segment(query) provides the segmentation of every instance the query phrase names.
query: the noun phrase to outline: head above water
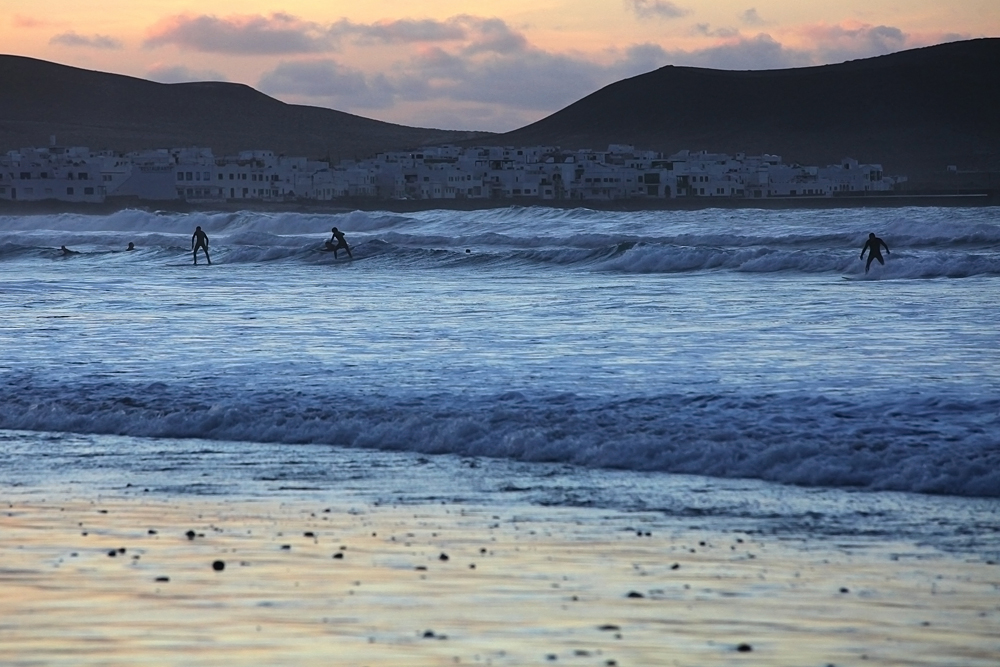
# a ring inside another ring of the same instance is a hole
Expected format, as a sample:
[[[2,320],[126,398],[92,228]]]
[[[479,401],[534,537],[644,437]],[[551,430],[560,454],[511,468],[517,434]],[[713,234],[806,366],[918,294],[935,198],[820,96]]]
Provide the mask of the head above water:
[[[332,231],[334,233],[338,232],[338,228],[333,226]]]
[[[876,237],[875,233],[870,233],[869,236],[869,238],[876,238]]]
[[[128,245],[127,249],[130,250],[134,249],[135,246],[134,242],[129,242]]]
[[[197,226],[196,229],[196,231],[201,231],[201,227],[199,226]]]

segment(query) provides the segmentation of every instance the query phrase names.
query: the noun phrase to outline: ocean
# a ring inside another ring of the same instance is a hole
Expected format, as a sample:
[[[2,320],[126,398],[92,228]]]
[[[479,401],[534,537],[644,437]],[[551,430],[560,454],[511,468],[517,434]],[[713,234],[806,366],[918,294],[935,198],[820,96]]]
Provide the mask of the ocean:
[[[676,521],[792,535],[821,534],[897,539],[982,554],[1000,554],[1000,210],[994,207],[610,212],[533,207],[477,211],[306,213],[123,211],[109,215],[60,214],[0,216],[0,485],[10,494],[46,486],[108,492],[256,495],[352,493],[380,503],[420,501],[499,503],[512,499],[547,505],[653,512]],[[892,252],[866,275],[858,254],[870,231],[884,239]],[[192,265],[190,239],[196,225],[208,232],[213,264]],[[318,251],[334,225],[346,233],[354,259]]]

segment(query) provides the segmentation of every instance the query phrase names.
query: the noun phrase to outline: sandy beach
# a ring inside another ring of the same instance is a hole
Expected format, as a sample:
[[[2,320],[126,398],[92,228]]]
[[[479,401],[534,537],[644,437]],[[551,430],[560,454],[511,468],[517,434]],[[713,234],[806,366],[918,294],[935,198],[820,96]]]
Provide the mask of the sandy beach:
[[[1000,654],[1000,566],[991,561],[904,544],[873,543],[860,538],[782,539],[739,532],[706,532],[654,514],[516,505],[501,508],[435,504],[390,506],[338,504],[336,497],[285,499],[106,496],[29,492],[6,504],[0,519],[0,606],[4,665],[102,664],[491,665],[996,665]]]

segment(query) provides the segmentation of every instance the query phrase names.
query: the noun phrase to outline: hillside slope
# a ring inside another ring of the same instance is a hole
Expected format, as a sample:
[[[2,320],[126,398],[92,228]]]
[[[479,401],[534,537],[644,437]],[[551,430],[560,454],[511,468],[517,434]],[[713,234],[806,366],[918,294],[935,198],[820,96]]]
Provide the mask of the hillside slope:
[[[336,159],[365,157],[386,150],[457,141],[477,134],[407,127],[378,121],[328,109],[286,104],[244,85],[220,82],[163,84],[136,78],[81,69],[19,56],[0,55],[0,150],[47,145],[52,134],[60,144],[123,151],[157,147],[210,146],[219,155],[247,149],[269,149],[283,154]]]
[[[493,139],[509,145],[556,144],[568,148],[602,148],[611,143],[631,143],[638,147],[673,152],[684,149],[726,152],[777,153],[788,162],[827,164],[846,156],[883,164],[889,173],[907,174],[916,182],[940,181],[950,164],[965,170],[1000,170],[1000,39],[979,39],[905,51],[885,56],[826,66],[766,71],[727,71],[669,66],[607,86],[547,118]]]

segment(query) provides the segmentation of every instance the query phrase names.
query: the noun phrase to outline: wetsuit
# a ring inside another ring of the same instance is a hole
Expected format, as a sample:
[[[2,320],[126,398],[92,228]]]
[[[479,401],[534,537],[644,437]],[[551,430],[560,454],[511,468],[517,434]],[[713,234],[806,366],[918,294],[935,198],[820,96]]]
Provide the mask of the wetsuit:
[[[198,226],[192,237],[192,244],[194,264],[197,264],[197,253],[199,249],[203,250],[209,265],[211,264],[208,248],[209,243],[207,234]]]
[[[345,239],[344,234],[335,228],[332,231],[333,236],[330,240],[326,242],[326,247],[334,252],[335,259],[337,256],[337,251],[341,249],[345,250],[349,257],[353,258],[351,251]]]
[[[877,260],[882,265],[886,264],[880,252],[880,247],[885,247],[886,253],[891,254],[887,245],[882,240],[871,233],[868,239],[864,245],[860,255],[863,260],[866,250],[870,252],[866,266],[866,273],[867,273],[873,260]]]

